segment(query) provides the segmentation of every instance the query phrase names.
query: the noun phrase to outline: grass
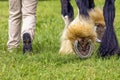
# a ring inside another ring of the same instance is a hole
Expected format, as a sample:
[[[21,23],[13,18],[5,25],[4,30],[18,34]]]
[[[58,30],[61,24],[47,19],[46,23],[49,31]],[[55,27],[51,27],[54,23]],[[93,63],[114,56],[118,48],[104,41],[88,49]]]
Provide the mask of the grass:
[[[8,1],[0,1],[0,80],[118,80],[120,77],[120,60],[117,55],[112,56],[111,58],[107,58],[103,59],[98,57],[96,51],[99,46],[98,45],[100,44],[96,44],[96,48],[93,54],[90,58],[86,59],[80,59],[78,56],[74,55],[59,55],[58,53],[60,45],[60,36],[62,31],[64,27],[64,23],[61,17],[61,13],[60,11],[61,9],[59,0],[55,0],[57,1],[40,1],[38,2],[37,13],[37,25],[36,29],[35,38],[33,42],[33,48],[34,50],[32,54],[23,55],[22,52],[22,44],[20,44],[20,48],[16,49],[14,52],[10,53],[7,50],[7,45],[6,45],[8,37]],[[119,5],[120,1],[116,0],[116,13],[115,26],[116,34],[118,38],[118,42],[120,40],[120,36],[119,38],[120,32],[120,9]],[[96,5],[101,6],[103,6],[104,1],[98,0],[94,0],[96,1]],[[75,8],[75,16],[77,12],[76,6],[74,1],[72,1],[72,3]]]

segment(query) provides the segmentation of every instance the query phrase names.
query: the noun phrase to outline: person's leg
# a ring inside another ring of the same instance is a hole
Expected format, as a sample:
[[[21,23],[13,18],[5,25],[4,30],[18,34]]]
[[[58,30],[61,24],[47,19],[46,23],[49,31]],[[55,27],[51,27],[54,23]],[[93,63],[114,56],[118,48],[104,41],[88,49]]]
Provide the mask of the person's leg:
[[[21,30],[21,26],[20,28],[21,22],[21,0],[9,0],[9,21],[7,22],[9,22],[8,26],[9,24],[8,34],[9,36],[7,44],[8,46],[8,50],[12,50],[10,49],[17,47],[19,44],[21,37],[20,38]]]
[[[22,35],[21,35],[22,37],[24,33],[29,33],[32,39],[34,38],[34,33],[36,25],[36,12],[37,4],[37,0],[22,0],[22,13],[23,17],[22,15],[23,20],[22,31]]]
[[[23,52],[25,53],[27,51],[31,51],[32,49],[31,40],[33,40],[35,31],[36,23],[36,12],[37,4],[37,0],[22,0],[22,16],[23,20],[22,31],[21,35],[23,39]]]

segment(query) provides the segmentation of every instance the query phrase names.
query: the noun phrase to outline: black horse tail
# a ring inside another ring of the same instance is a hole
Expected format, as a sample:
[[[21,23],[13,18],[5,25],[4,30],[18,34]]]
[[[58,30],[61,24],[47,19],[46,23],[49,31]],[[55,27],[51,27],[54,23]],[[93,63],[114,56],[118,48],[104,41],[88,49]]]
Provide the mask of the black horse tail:
[[[115,4],[114,6],[115,1],[113,0],[105,0],[105,4],[103,9],[103,13],[105,21],[106,29],[102,39],[102,41],[98,50],[98,53],[101,57],[110,56],[117,52],[119,47],[118,44],[117,38],[115,33],[113,25],[114,21],[115,13]]]
[[[61,10],[62,8],[61,13],[64,17],[67,16],[70,18],[73,18],[74,16],[74,11],[72,6],[70,2],[70,0],[61,0]]]

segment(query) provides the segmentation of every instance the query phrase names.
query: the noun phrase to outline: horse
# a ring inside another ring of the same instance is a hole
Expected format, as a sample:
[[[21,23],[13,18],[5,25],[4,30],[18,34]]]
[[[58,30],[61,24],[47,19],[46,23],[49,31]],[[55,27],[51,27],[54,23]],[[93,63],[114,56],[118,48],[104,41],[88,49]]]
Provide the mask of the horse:
[[[68,54],[74,53],[74,52],[78,54],[81,58],[86,58],[90,57],[92,53],[94,48],[94,43],[97,42],[95,41],[100,42],[100,46],[98,50],[98,54],[103,57],[109,54],[111,55],[117,51],[118,49],[118,44],[116,36],[114,31],[114,27],[112,26],[114,21],[114,12],[115,14],[114,0],[106,0],[105,3],[103,10],[99,8],[96,8],[95,5],[94,0],[75,0],[76,4],[78,8],[78,14],[74,20],[74,10],[70,2],[70,0],[61,0],[61,11],[62,17],[64,21],[65,25],[65,27],[62,34],[61,39],[61,45],[59,53]],[[110,27],[108,27],[109,25],[107,24],[111,24]],[[106,12],[109,11],[110,13]],[[111,13],[112,15],[109,14]],[[111,43],[111,47],[110,45]],[[110,37],[111,36],[113,37]]]

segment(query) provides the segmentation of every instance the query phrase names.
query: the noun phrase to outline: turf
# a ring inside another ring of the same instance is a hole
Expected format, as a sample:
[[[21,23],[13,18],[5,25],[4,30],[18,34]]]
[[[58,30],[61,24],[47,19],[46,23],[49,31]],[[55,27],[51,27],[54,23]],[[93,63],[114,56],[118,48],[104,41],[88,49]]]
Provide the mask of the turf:
[[[115,55],[109,58],[105,58],[103,59],[97,56],[97,55],[96,51],[100,44],[96,44],[94,53],[93,54],[90,58],[86,59],[81,59],[76,55],[62,55],[58,54],[58,53],[60,46],[60,38],[62,31],[64,28],[64,23],[61,17],[61,8],[60,1],[58,0],[51,1],[53,0],[49,1],[40,1],[38,2],[37,13],[37,22],[35,36],[33,43],[33,53],[29,54],[23,55],[22,50],[22,41],[20,44],[20,48],[16,49],[11,53],[7,51],[7,47],[8,33],[8,1],[0,1],[0,80],[118,80],[120,77],[120,61],[119,56]],[[115,25],[115,29],[118,40],[119,42],[120,40],[120,8],[119,6],[120,0],[116,0],[116,12]],[[105,3],[101,0],[95,0],[96,6],[98,6],[103,7],[103,3]],[[77,13],[77,9],[74,1],[72,1],[72,5],[74,6],[75,10],[75,16]]]

